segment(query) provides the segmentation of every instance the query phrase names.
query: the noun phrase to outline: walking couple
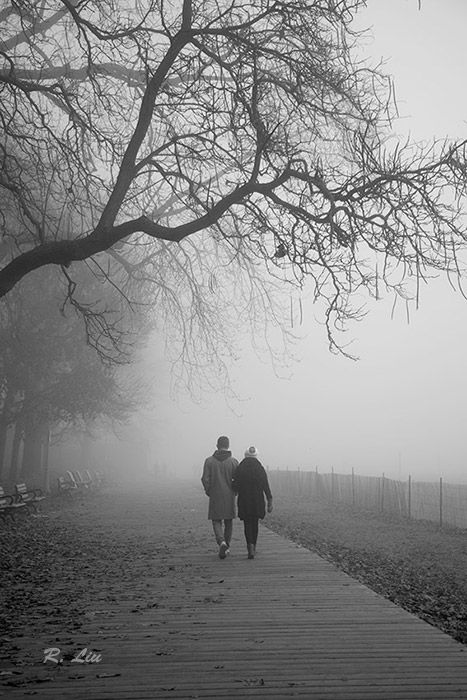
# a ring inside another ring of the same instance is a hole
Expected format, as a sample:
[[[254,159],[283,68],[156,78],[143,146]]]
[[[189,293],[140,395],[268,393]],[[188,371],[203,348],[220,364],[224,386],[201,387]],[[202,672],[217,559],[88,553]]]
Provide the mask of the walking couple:
[[[238,517],[244,522],[244,531],[249,559],[254,559],[258,534],[258,521],[266,516],[265,495],[267,500],[267,511],[272,512],[272,496],[266,472],[260,461],[255,447],[249,447],[245,452],[244,459],[239,463],[231,454],[228,437],[222,436],[217,439],[217,448],[213,455],[205,460],[203,474],[201,480],[206,494],[209,498],[208,518],[212,521],[214,533],[219,550],[219,557],[224,560],[230,549],[235,513],[235,498],[237,494]]]

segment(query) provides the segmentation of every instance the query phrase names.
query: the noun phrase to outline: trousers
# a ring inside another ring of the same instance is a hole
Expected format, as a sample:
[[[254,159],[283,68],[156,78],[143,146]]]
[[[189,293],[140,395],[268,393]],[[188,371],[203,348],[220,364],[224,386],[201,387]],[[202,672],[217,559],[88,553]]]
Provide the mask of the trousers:
[[[255,517],[244,518],[244,531],[245,535],[246,543],[256,545],[258,536],[259,519]]]
[[[233,519],[226,519],[224,520],[212,520],[213,529],[217,544],[220,545],[224,540],[228,546],[231,542],[233,527]]]

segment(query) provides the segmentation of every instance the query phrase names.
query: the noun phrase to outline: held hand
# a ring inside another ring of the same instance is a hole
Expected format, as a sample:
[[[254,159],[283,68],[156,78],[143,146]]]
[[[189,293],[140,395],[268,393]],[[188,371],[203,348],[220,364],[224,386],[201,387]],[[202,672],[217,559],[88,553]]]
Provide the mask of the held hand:
[[[268,502],[267,507],[267,512],[270,513],[273,511],[273,507],[272,502]]]

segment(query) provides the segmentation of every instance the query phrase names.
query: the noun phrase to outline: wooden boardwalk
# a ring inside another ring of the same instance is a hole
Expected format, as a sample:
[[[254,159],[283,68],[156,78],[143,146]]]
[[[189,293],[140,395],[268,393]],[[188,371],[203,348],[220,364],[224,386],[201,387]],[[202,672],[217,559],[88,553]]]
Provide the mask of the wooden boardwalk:
[[[200,698],[303,698],[336,700],[381,699],[394,700],[467,698],[467,648],[358,583],[315,554],[261,527],[256,560],[248,561],[238,520],[231,555],[224,561],[218,560],[206,516],[206,501],[200,493],[185,503],[166,495],[163,508],[154,507],[155,496],[146,494],[137,508],[131,509],[134,530],[147,543],[152,528],[158,528],[159,541],[176,542],[155,556],[151,575],[135,580],[131,596],[127,589],[104,603],[98,603],[84,612],[86,624],[73,643],[98,650],[103,660],[98,664],[64,664],[60,669],[48,662],[36,671],[49,676],[42,682],[20,688],[0,688],[0,698],[28,698],[92,700],[140,700]],[[35,648],[55,645],[49,636],[34,640]],[[100,517],[111,517],[104,510]]]

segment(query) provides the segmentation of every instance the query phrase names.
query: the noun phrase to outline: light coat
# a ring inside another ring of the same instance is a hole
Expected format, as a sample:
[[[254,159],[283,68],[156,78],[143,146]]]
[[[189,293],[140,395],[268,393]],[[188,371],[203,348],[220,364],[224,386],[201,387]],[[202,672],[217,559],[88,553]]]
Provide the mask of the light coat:
[[[232,519],[236,517],[235,496],[232,485],[232,481],[236,468],[238,465],[238,461],[232,457],[230,451],[218,450],[212,456],[207,458],[204,463],[203,474],[201,479],[205,492],[209,498],[208,520],[219,520]]]

